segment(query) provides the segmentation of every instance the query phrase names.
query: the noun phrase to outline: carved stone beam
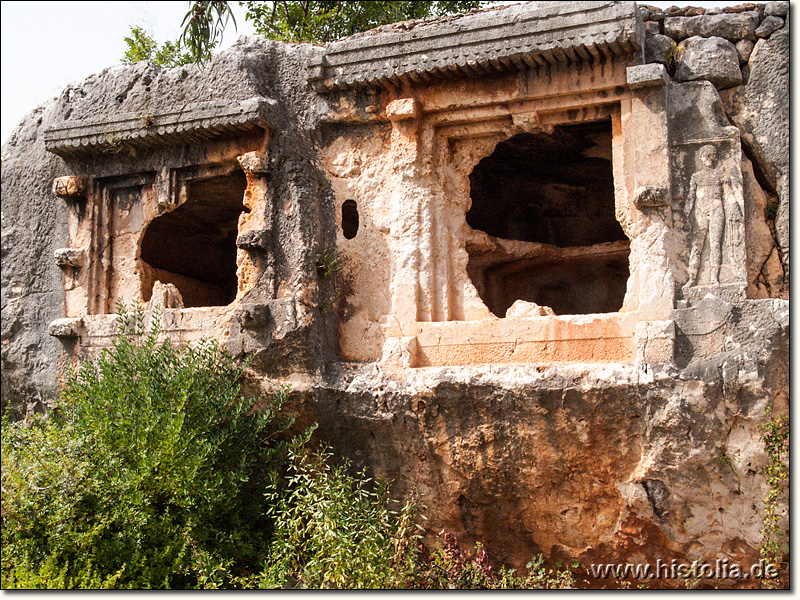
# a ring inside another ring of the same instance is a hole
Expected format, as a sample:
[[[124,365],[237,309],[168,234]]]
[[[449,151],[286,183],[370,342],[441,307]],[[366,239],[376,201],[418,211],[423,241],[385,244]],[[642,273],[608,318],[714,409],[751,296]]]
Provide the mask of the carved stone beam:
[[[661,63],[653,63],[643,65],[628,67],[626,70],[627,82],[629,89],[636,89],[665,86],[669,80],[666,68]]]
[[[83,332],[83,319],[79,317],[77,318],[62,318],[52,321],[49,325],[48,329],[51,336],[70,339],[71,338],[80,338]]]
[[[55,260],[59,267],[66,268],[79,268],[83,266],[84,262],[85,252],[83,248],[60,248],[55,251]]]
[[[269,175],[270,171],[268,154],[265,152],[251,151],[237,157],[237,159],[243,170],[247,173],[260,177],[265,177]]]
[[[420,103],[415,98],[402,98],[391,101],[386,108],[386,116],[389,121],[399,121],[418,118],[421,113]]]
[[[670,196],[669,189],[664,186],[643,186],[636,189],[634,195],[634,204],[638,209],[649,208],[653,208],[663,206],[668,206],[670,203]]]
[[[235,309],[234,318],[238,321],[242,328],[249,329],[257,329],[265,327],[269,324],[271,316],[269,306],[258,304],[241,304]]]
[[[74,176],[65,176],[54,179],[53,185],[53,193],[65,200],[76,202],[85,200],[87,191],[87,182],[86,178]]]
[[[260,228],[242,232],[236,239],[236,246],[241,249],[248,250],[268,250],[270,247],[270,230]]]

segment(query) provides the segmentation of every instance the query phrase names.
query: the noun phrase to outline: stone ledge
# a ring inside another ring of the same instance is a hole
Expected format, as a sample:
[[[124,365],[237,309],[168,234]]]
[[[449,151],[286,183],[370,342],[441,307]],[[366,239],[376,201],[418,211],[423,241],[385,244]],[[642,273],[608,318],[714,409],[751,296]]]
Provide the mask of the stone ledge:
[[[190,104],[173,111],[151,114],[126,114],[110,117],[100,121],[62,122],[44,131],[45,146],[47,150],[60,156],[114,152],[121,150],[123,146],[145,147],[173,145],[185,142],[198,142],[204,139],[240,134],[260,128],[267,129],[271,120],[270,116],[277,103],[272,98],[254,97],[240,103],[218,101]]]
[[[553,64],[595,60],[602,56],[621,56],[635,54],[643,49],[644,29],[633,2],[585,2],[522,4],[429,22],[422,21],[402,30],[381,28],[331,43],[308,65],[308,81],[319,91],[410,80],[415,82],[463,76],[478,76]]]
[[[74,268],[79,268],[83,266],[85,258],[85,253],[84,248],[62,248],[54,250],[54,257],[57,265],[63,268],[67,267]]]
[[[417,322],[411,329],[415,334],[414,367],[449,366],[458,365],[518,363],[633,363],[636,358],[635,334],[638,321],[646,316],[643,312],[496,319],[481,321]]]
[[[71,339],[81,337],[84,332],[84,326],[83,319],[79,317],[77,318],[62,318],[53,320],[49,325],[48,330],[50,335],[55,337]]]
[[[626,71],[627,83],[630,88],[634,89],[665,86],[669,79],[667,71],[663,64],[655,63],[650,64],[628,67]]]

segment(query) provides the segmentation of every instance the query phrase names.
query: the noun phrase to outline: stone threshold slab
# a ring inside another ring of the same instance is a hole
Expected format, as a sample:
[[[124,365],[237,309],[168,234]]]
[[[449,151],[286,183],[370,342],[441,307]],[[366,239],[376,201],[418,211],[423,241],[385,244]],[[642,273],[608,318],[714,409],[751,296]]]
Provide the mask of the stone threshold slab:
[[[642,316],[635,313],[612,313],[607,314],[512,318],[483,321],[418,322],[413,327],[416,339],[416,355],[411,362],[413,367],[450,366],[502,363],[633,363],[636,359],[636,326]]]

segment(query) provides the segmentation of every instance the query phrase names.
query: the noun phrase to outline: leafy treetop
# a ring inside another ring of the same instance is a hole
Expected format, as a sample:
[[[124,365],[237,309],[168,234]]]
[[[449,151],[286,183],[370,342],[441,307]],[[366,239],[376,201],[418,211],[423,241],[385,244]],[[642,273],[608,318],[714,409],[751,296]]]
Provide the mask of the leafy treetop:
[[[324,43],[390,23],[466,12],[492,3],[482,0],[367,0],[356,1],[334,0],[278,0],[271,2],[249,0],[238,3],[246,8],[246,20],[252,23],[257,33],[274,40],[294,42]],[[194,2],[182,21],[183,33],[176,42],[167,42],[161,47],[139,27],[132,27],[130,37],[124,38],[129,47],[122,61],[128,63],[149,59],[160,66],[169,67],[194,62],[203,63],[210,59],[214,48],[221,42],[224,31],[230,19],[237,26],[229,2],[216,0]]]
[[[247,8],[246,18],[254,24],[257,32],[275,40],[295,42],[325,43],[382,25],[395,22],[465,12],[487,3],[475,0],[423,1],[418,0],[406,1],[347,1],[333,0],[311,1],[286,1],[266,2],[252,1],[243,2]]]
[[[193,56],[181,45],[180,41],[174,42],[167,41],[160,48],[154,39],[142,28],[138,26],[133,26],[129,37],[123,38],[128,47],[123,57],[122,62],[130,64],[144,60],[148,60],[161,67],[168,68],[182,65],[194,62]]]

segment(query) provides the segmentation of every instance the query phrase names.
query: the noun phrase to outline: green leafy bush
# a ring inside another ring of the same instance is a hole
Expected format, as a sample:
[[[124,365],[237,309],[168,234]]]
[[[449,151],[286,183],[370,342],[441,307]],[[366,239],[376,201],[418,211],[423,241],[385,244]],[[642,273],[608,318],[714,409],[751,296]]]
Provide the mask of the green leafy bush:
[[[768,563],[779,565],[783,562],[784,554],[789,552],[788,544],[781,541],[784,536],[782,524],[789,481],[788,461],[790,433],[789,416],[785,414],[773,415],[771,409],[767,408],[768,421],[759,427],[768,462],[764,469],[769,491],[764,501],[765,513],[762,533],[761,555]],[[767,581],[768,586],[772,587],[776,583]]]
[[[131,36],[123,38],[127,48],[122,59],[122,63],[131,64],[147,59],[162,68],[169,68],[192,63],[194,59],[190,52],[182,46],[181,41],[173,42],[167,41],[160,48],[154,39],[140,26],[131,26]]]
[[[159,342],[158,326],[146,333],[142,313],[121,314],[119,335],[112,348],[68,373],[56,413],[29,426],[4,422],[2,469],[2,587],[47,587],[66,588],[111,587],[155,588],[233,586],[235,576],[255,571],[268,552],[271,527],[264,487],[272,473],[285,463],[289,442],[274,439],[289,423],[275,418],[283,398],[275,397],[263,410],[252,411],[252,402],[242,402],[238,381],[243,370],[214,342],[178,347]]]
[[[269,559],[257,582],[260,587],[275,588],[329,588],[352,589],[405,587],[414,566],[414,551],[418,536],[414,520],[417,506],[409,500],[397,512],[389,509],[388,487],[382,483],[372,487],[364,471],[354,478],[347,473],[347,465],[333,467],[330,454],[324,451],[314,452],[301,449],[292,453],[292,460],[285,479],[274,478],[267,494],[271,504],[270,513],[274,520],[274,541]]]

